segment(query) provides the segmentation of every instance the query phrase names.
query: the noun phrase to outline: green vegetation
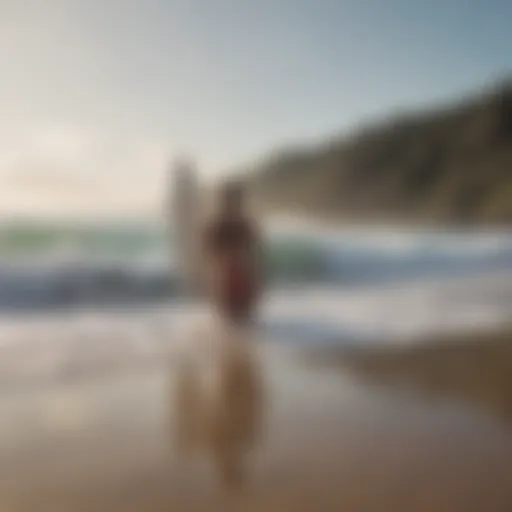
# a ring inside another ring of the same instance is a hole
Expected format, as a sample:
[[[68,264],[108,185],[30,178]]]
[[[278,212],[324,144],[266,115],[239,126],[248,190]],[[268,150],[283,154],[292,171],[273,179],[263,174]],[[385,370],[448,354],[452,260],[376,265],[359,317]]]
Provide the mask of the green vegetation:
[[[336,218],[363,218],[382,217],[430,222],[473,224],[503,224],[512,222],[512,82],[477,97],[470,98],[454,106],[426,112],[414,113],[366,128],[349,138],[336,139],[319,147],[308,150],[290,150],[273,156],[256,168],[250,182],[257,204],[265,209],[295,211]]]

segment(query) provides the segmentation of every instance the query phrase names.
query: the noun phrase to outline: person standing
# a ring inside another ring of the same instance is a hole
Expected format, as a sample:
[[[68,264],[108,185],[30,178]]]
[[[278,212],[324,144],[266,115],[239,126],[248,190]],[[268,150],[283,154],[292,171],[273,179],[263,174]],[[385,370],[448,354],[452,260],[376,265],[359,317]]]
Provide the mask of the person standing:
[[[202,243],[207,269],[209,294],[221,316],[235,323],[246,323],[253,318],[261,292],[260,253],[261,241],[258,229],[247,213],[245,191],[242,182],[231,181],[221,187],[218,204],[218,210],[207,224],[202,235]]]

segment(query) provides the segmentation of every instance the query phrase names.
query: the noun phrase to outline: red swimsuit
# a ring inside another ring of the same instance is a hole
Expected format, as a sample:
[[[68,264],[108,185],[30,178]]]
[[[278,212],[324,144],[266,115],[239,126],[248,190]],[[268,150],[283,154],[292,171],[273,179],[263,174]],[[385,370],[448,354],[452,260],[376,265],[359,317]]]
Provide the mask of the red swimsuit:
[[[252,234],[249,227],[245,223],[234,221],[225,221],[216,225],[210,233],[210,242],[215,256],[220,264],[220,287],[218,291],[222,309],[231,316],[244,316],[249,312],[253,304],[255,288],[255,277],[251,259]]]
[[[225,281],[223,296],[229,309],[233,311],[245,311],[250,308],[254,295],[254,282],[253,273],[247,264],[243,262],[233,258],[233,260],[227,263],[224,277]]]

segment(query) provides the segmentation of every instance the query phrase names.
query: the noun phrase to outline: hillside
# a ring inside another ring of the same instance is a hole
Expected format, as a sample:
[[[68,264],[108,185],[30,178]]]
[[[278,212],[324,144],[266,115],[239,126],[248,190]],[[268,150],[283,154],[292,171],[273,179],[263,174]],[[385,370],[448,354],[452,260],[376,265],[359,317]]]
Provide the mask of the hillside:
[[[423,112],[415,112],[365,128],[347,138],[334,139],[317,148],[282,151],[267,159],[251,173],[251,188],[258,205],[266,209],[305,213],[338,218],[363,219],[374,218],[405,219],[414,221],[471,224],[512,224],[512,81],[477,97],[467,98],[456,105]]]

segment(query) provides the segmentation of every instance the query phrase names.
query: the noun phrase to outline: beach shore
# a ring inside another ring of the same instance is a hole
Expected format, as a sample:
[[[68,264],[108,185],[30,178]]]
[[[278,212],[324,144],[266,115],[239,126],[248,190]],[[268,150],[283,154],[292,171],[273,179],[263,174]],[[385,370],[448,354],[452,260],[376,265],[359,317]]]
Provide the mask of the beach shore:
[[[461,335],[442,336],[417,341],[412,345],[404,344],[390,346],[351,348],[342,350],[334,348],[308,351],[308,358],[316,364],[339,368],[344,373],[348,372],[357,378],[373,384],[406,391],[419,395],[424,399],[452,401],[483,409],[488,412],[507,422],[512,422],[512,330],[506,328],[499,331],[495,331]]]
[[[199,389],[198,374],[208,376],[208,416],[188,416],[188,427],[210,425],[183,450],[176,437],[192,396],[180,378],[183,360],[177,352],[138,367],[132,364],[124,371],[103,372],[102,379],[82,374],[78,380],[63,376],[47,382],[2,390],[0,400],[3,411],[0,427],[0,508],[4,511],[166,511],[170,510],[325,511],[409,510],[420,511],[508,512],[512,505],[512,430],[511,425],[512,373],[510,369],[512,346],[509,333],[471,339],[398,347],[307,351],[267,340],[249,341],[244,355],[226,344],[189,345],[191,360],[200,361],[202,371],[189,379]]]

